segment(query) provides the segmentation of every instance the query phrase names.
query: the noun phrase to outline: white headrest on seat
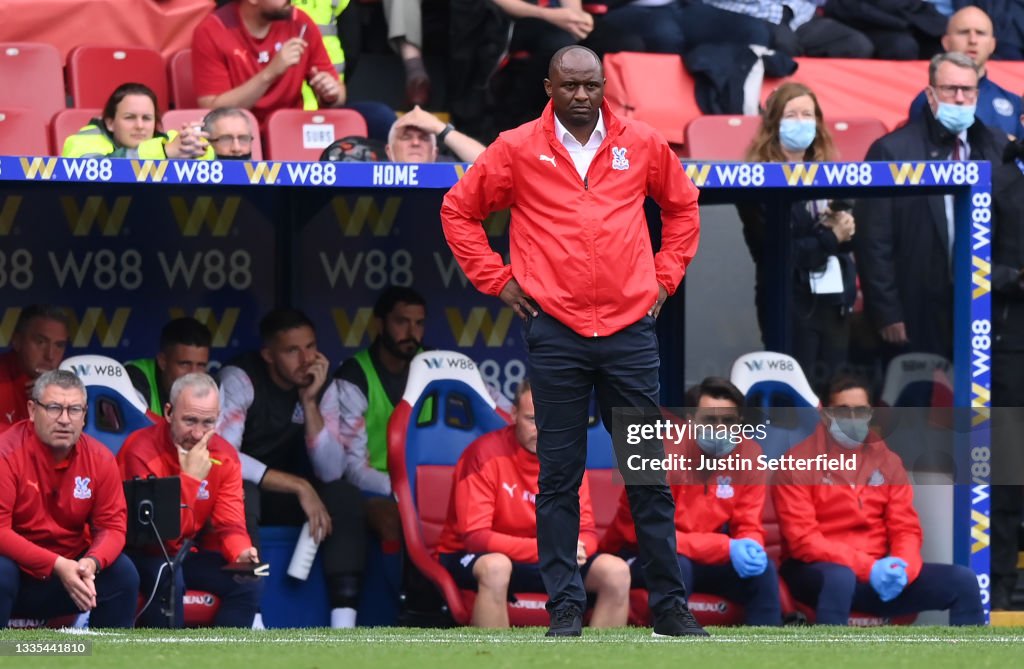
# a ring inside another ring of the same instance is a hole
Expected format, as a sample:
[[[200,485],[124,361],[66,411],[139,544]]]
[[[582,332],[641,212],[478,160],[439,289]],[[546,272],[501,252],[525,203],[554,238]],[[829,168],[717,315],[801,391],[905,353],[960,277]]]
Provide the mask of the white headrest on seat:
[[[902,354],[893,358],[887,367],[881,400],[890,406],[894,406],[905,388],[913,383],[922,382],[938,383],[946,387],[952,392],[952,383],[950,379],[952,368],[951,362],[943,356],[924,352]]]
[[[811,388],[799,363],[792,357],[782,353],[767,351],[749,353],[739,357],[734,363],[730,375],[730,380],[745,396],[755,384],[765,381],[771,381],[783,383],[789,386],[813,407],[819,407],[819,399]]]
[[[141,412],[145,413],[148,407],[144,404],[129,378],[128,373],[123,364],[116,360],[102,355],[81,355],[65,359],[60,365],[60,369],[73,372],[81,379],[86,387],[102,387],[116,392]]]
[[[462,353],[442,350],[435,350],[420,353],[412,360],[403,399],[413,407],[429,383],[441,379],[463,382],[480,395],[494,409],[496,405],[487,388],[474,361]]]

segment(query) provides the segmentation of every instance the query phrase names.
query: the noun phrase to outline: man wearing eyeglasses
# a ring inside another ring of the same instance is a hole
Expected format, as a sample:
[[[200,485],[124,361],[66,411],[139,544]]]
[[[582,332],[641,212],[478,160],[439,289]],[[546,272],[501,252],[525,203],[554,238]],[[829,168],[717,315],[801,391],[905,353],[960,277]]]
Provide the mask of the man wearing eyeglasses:
[[[139,580],[134,564],[121,554],[126,539],[126,502],[113,454],[102,444],[83,433],[87,405],[85,387],[75,374],[60,369],[42,373],[34,384],[28,406],[28,419],[17,423],[0,436],[0,629],[6,627],[11,616],[44,618],[90,611],[90,627],[133,627]]]
[[[905,352],[927,352],[951,358],[953,285],[951,266],[954,237],[953,197],[933,194],[893,198],[861,198],[853,211],[859,227],[853,241],[866,310],[884,342],[886,359]],[[936,55],[929,65],[928,107],[923,116],[878,139],[867,152],[867,161],[949,161],[982,160],[999,162],[1007,140],[1004,133],[992,130],[975,117],[980,69],[968,55],[953,52]]]
[[[176,628],[183,623],[183,597],[186,586],[213,593],[222,600],[213,623],[217,626],[250,628],[258,608],[262,589],[262,581],[235,578],[222,568],[229,563],[257,564],[260,560],[246,529],[240,461],[234,448],[214,433],[220,413],[218,386],[206,373],[189,373],[174,381],[164,413],[166,420],[134,432],[128,437],[117,456],[122,479],[178,476],[181,482],[181,535],[166,540],[164,548],[173,558],[186,539],[197,540],[199,550],[185,558],[174,577],[178,583],[175,607]],[[167,619],[161,611],[167,604],[169,577],[163,567],[166,560],[158,545],[131,557],[140,572],[143,593],[152,592],[159,577],[161,595],[141,612],[140,624],[147,626],[167,626]]]
[[[913,504],[913,491],[901,460],[870,427],[872,412],[868,386],[856,377],[842,375],[833,380],[828,390],[828,405],[815,432],[787,453],[796,460],[811,463],[820,453],[833,460],[843,455],[856,457],[856,471],[811,468],[778,472],[771,490],[783,540],[781,573],[795,599],[815,608],[816,624],[847,625],[851,610],[889,618],[930,610],[948,610],[951,625],[980,625],[985,623],[976,575],[968,567],[922,562],[922,528]]]
[[[680,446],[680,454],[693,464],[694,470],[675,474],[670,486],[674,498],[677,558],[688,593],[699,592],[718,594],[743,605],[746,624],[774,626],[782,623],[780,597],[775,566],[766,553],[762,513],[765,501],[765,472],[756,466],[762,451],[756,443],[742,437],[737,428],[742,424],[743,394],[725,378],[709,377],[687,391],[685,398],[689,427],[694,428]],[[600,550],[626,558],[630,565],[633,587],[645,587],[636,535],[627,497],[624,490],[616,516],[601,542]]]
[[[249,118],[241,109],[225,107],[213,110],[206,115],[203,122],[203,128],[218,160],[252,160],[252,147],[255,132],[251,125]]]

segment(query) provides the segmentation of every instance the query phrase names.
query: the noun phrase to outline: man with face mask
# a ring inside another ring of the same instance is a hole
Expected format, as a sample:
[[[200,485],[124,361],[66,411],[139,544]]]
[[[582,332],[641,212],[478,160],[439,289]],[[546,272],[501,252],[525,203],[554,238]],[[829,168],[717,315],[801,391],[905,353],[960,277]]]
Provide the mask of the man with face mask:
[[[252,160],[252,148],[255,132],[252,127],[248,116],[238,108],[223,107],[215,109],[207,114],[203,121],[203,131],[207,134],[208,140],[213,148],[217,159],[222,160]]]
[[[953,297],[951,264],[954,235],[953,196],[929,195],[897,198],[861,198],[853,210],[859,228],[853,242],[867,312],[885,344],[886,358],[905,352],[928,352],[952,358],[952,305]],[[949,160],[1000,160],[1006,137],[1001,131],[994,132],[975,117],[979,75],[978,67],[968,55],[953,52],[936,55],[929,65],[928,107],[925,114],[877,140],[868,151],[866,161]]]
[[[847,625],[851,610],[886,617],[905,615],[926,610],[949,610],[950,625],[982,625],[985,621],[975,572],[964,566],[922,562],[922,528],[913,504],[913,491],[902,462],[870,428],[872,410],[867,384],[854,376],[840,375],[829,384],[828,405],[815,432],[786,454],[795,460],[810,463],[823,454],[830,459],[854,456],[855,471],[833,471],[825,468],[778,471],[771,489],[783,539],[781,574],[796,599],[814,607],[817,624]]]
[[[220,371],[221,412],[216,432],[239,450],[244,486],[248,535],[257,536],[257,524],[302,526],[305,521],[313,538],[320,546],[330,603],[332,627],[353,627],[365,563],[365,523],[359,491],[346,477],[349,460],[338,438],[339,408],[336,384],[328,381],[328,359],[318,350],[315,330],[311,320],[297,309],[281,308],[269,312],[260,322],[262,349],[244,354]]]
[[[765,537],[761,518],[765,500],[765,473],[756,466],[762,449],[756,444],[735,432],[742,424],[743,394],[725,378],[709,377],[687,391],[685,399],[689,424],[695,429],[679,446],[679,453],[693,463],[694,471],[679,472],[678,480],[669,480],[676,505],[675,520],[678,560],[687,591],[718,594],[743,605],[747,625],[780,625],[782,621],[780,598],[775,566],[764,551]],[[630,565],[634,587],[645,587],[634,526],[627,497],[624,492],[615,519],[602,539],[600,549],[626,558]]]
[[[176,627],[181,627],[183,619],[183,598],[186,586],[210,592],[218,596],[221,602],[214,621],[215,626],[250,628],[257,610],[262,592],[262,580],[236,579],[222,568],[228,563],[259,563],[258,552],[246,531],[241,468],[236,450],[214,432],[220,411],[218,388],[213,379],[204,373],[190,373],[178,378],[173,384],[163,412],[167,419],[130,434],[116,456],[122,479],[177,476],[181,483],[181,534],[164,542],[170,556],[177,554],[186,538],[196,540],[199,550],[184,560],[173,577],[177,580]],[[166,608],[170,578],[166,572],[164,555],[157,545],[147,550],[134,552],[131,557],[141,576],[142,591],[149,594],[160,577],[162,593],[142,612],[139,623],[146,626],[163,627],[169,624],[161,609]]]

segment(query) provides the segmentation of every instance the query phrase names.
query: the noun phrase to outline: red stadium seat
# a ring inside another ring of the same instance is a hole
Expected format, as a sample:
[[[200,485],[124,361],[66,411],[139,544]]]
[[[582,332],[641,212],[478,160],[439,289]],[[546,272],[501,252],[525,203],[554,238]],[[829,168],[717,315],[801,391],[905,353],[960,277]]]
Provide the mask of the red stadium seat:
[[[45,120],[36,110],[17,108],[0,108],[0,155],[39,156],[48,154],[47,126]]]
[[[695,98],[695,81],[685,69],[679,55],[620,52],[606,55],[603,60],[606,78],[605,97],[614,112],[623,116],[643,121],[657,129],[671,144],[684,144],[684,130],[692,119],[702,115]]]
[[[867,117],[857,117],[839,118],[833,117],[825,120],[838,152],[838,160],[851,162],[863,160],[872,143],[887,132],[886,126],[878,119]]]
[[[45,122],[65,106],[65,99],[62,64],[60,54],[53,45],[38,43],[7,42],[0,44],[0,81],[4,82],[0,89],[0,108],[17,108],[35,111],[39,118]]]
[[[329,109],[313,111],[287,109],[273,112],[268,118],[265,129],[266,153],[270,160],[314,161],[318,160],[323,150],[335,140],[348,136],[367,137],[367,126],[364,118],[357,111],[346,109]]]
[[[742,161],[761,124],[761,119],[757,116],[719,115],[707,115],[695,118],[687,124],[685,134],[686,155],[693,160],[716,161]]]
[[[159,52],[152,49],[140,47],[80,46],[69,52],[67,64],[68,87],[76,107],[103,107],[110,96],[118,86],[130,82],[141,83],[151,88],[157,96],[158,106],[161,110],[167,110],[169,101],[165,64]]]
[[[211,110],[201,108],[171,109],[162,115],[162,126],[164,130],[179,130],[183,123],[201,123],[203,119]],[[259,123],[253,114],[247,110],[241,110],[249,119],[253,131],[252,160],[263,160],[263,153]]]
[[[100,116],[103,110],[99,108],[73,108],[60,111],[53,118],[51,124],[51,147],[53,155],[60,155],[65,141],[68,137],[76,133],[92,119]]]
[[[168,63],[168,79],[170,86],[171,101],[176,109],[189,109],[199,107],[193,85],[192,62],[192,49],[183,49],[172,56]]]

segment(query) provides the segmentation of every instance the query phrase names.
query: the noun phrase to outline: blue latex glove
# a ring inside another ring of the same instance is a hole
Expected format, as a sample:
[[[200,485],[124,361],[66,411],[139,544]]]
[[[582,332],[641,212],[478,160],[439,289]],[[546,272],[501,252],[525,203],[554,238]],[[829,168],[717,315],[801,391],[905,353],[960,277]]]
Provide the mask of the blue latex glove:
[[[890,601],[898,596],[906,585],[908,580],[906,570],[907,564],[903,559],[894,557],[885,557],[876,561],[872,567],[869,580],[872,587],[884,603]]]
[[[767,565],[767,556],[762,546],[752,539],[745,538],[731,540],[729,545],[730,557],[734,569],[741,578],[748,578],[762,574],[765,570]]]

